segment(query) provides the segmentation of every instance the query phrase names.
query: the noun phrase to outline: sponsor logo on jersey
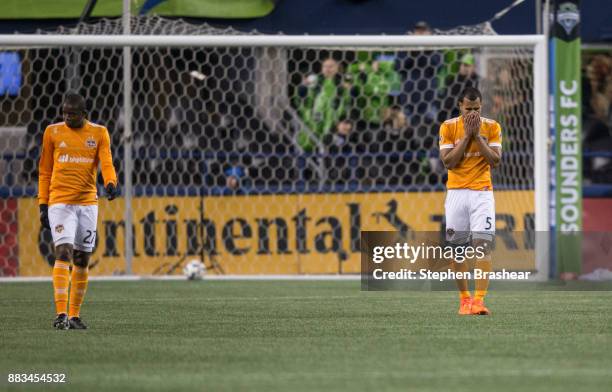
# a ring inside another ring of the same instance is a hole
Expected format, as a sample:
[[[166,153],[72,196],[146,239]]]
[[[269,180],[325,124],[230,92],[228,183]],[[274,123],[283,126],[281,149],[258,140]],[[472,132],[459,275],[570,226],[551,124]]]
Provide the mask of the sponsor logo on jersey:
[[[61,141],[59,145],[60,148],[67,148],[67,144],[63,141]]]
[[[77,157],[71,156],[68,154],[63,154],[59,156],[58,157],[58,162],[61,163],[80,163],[85,164],[94,162],[94,159],[86,157]]]
[[[476,157],[481,156],[481,153],[479,152],[466,152],[465,154],[464,152],[464,157]]]
[[[57,233],[61,233],[62,232],[64,228],[63,225],[59,224],[61,225],[57,225],[55,226],[55,230]]]
[[[98,145],[93,137],[94,136],[88,136],[87,140],[86,141],[86,147],[90,148],[94,148]]]

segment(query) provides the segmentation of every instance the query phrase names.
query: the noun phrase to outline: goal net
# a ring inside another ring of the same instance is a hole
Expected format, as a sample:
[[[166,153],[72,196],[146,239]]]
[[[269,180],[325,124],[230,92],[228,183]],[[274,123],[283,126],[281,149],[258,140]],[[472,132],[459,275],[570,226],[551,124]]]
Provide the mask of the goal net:
[[[546,97],[537,77],[545,57],[536,51],[540,40],[496,36],[488,24],[434,33],[440,37],[305,37],[270,36],[153,17],[134,17],[130,31],[147,39],[131,44],[131,109],[124,110],[124,53],[121,21],[107,20],[37,34],[21,45],[5,36],[0,41],[0,56],[16,58],[15,65],[0,85],[0,214],[0,276],[49,276],[53,257],[51,233],[39,227],[37,200],[37,166],[43,130],[47,125],[61,120],[61,105],[64,93],[74,89],[86,97],[89,120],[108,126],[121,193],[128,196],[109,202],[101,197],[95,250],[91,262],[93,275],[177,275],[188,261],[202,258],[211,274],[315,274],[358,273],[360,269],[360,231],[399,231],[403,233],[422,231],[444,233],[445,170],[439,158],[438,133],[441,121],[458,115],[457,94],[470,84],[483,91],[483,115],[501,122],[503,138],[502,166],[493,170],[498,234],[510,240],[498,241],[501,251],[494,268],[545,272],[546,260],[536,258],[534,232],[546,209],[536,204],[536,193],[547,182],[538,168],[546,151],[538,137],[547,133],[542,125]],[[131,118],[131,134],[124,129],[126,118]],[[533,98],[536,90],[545,95],[541,102]],[[106,36],[91,43],[87,37]],[[85,38],[80,43],[66,39]]]

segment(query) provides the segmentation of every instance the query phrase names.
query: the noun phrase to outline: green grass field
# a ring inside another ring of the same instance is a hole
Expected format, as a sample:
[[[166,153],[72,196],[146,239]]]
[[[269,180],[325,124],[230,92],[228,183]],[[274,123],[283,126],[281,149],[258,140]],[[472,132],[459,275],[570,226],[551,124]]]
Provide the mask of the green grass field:
[[[97,391],[217,390],[308,391],[334,390],[511,391],[611,391],[612,380],[612,292],[492,291],[487,302],[494,315],[487,317],[460,317],[456,315],[456,293],[419,291],[360,292],[359,282],[269,281],[190,281],[91,282],[90,287],[82,315],[91,328],[85,331],[57,331],[51,328],[53,313],[51,283],[9,283],[0,285],[0,376],[0,390],[18,389],[7,383],[7,373],[67,373],[67,384],[58,386],[40,385],[18,386],[28,390],[74,390]]]

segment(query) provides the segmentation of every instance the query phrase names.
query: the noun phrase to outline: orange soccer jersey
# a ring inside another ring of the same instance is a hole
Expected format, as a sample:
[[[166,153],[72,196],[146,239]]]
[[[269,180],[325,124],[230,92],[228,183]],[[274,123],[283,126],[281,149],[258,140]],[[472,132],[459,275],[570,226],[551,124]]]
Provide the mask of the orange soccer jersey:
[[[110,149],[110,140],[108,130],[103,126],[86,121],[82,128],[75,130],[70,128],[63,122],[50,125],[45,129],[41,156],[39,164],[39,204],[46,204],[50,205],[59,203],[85,205],[97,204],[97,196],[96,181],[98,164],[100,163],[105,185],[112,183],[116,185],[117,180]]]
[[[471,141],[467,146],[464,157],[455,168],[448,170],[448,174],[447,189],[464,189],[481,190],[492,189],[491,173],[489,165],[479,151],[478,147],[475,142]],[[440,128],[440,149],[454,148],[465,134],[463,118],[461,116],[445,121]],[[488,145],[492,147],[501,147],[502,143],[501,130],[500,124],[493,120],[481,117],[481,122],[480,135],[484,137],[488,140]]]

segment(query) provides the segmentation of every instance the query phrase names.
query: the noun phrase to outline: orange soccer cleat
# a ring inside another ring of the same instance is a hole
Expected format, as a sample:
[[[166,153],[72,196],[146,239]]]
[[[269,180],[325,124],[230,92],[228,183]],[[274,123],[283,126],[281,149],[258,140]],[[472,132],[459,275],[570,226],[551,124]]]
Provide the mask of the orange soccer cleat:
[[[477,298],[476,298],[472,300],[471,309],[471,314],[474,315],[490,315],[490,311],[488,309],[484,304],[484,303],[483,299]]]
[[[471,308],[472,310],[472,298],[470,297],[464,297],[466,298],[461,298],[460,303],[460,305],[458,313],[460,315],[471,315],[472,313]]]

